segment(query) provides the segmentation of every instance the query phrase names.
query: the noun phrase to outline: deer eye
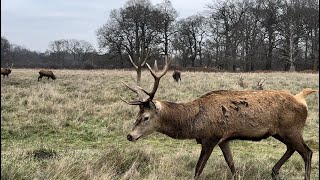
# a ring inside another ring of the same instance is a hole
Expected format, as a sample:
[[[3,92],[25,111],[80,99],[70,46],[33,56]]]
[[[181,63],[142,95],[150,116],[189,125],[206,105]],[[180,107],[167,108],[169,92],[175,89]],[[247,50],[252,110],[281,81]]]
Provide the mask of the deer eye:
[[[145,121],[149,120],[149,117],[145,117],[144,116],[143,121]]]

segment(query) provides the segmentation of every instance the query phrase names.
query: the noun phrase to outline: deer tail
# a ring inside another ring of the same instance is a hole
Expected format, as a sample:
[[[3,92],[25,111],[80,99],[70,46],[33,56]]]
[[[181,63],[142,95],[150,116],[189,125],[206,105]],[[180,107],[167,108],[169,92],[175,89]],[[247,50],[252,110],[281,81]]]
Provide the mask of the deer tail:
[[[305,99],[308,95],[314,93],[314,92],[318,92],[320,91],[316,90],[310,88],[306,88],[302,90],[302,91],[295,95],[295,98],[302,103],[307,106]]]
[[[318,90],[315,90],[310,88],[306,88],[302,90],[302,91],[295,95],[295,97],[299,98],[303,98],[303,99],[310,94],[316,92],[318,92]]]

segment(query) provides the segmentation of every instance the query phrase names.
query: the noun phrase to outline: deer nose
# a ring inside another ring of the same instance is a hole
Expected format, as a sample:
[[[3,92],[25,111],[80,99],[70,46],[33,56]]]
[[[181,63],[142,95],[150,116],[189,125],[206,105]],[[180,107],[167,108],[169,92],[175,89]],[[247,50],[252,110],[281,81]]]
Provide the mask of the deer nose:
[[[132,141],[133,141],[133,137],[129,134],[127,136],[127,140]]]

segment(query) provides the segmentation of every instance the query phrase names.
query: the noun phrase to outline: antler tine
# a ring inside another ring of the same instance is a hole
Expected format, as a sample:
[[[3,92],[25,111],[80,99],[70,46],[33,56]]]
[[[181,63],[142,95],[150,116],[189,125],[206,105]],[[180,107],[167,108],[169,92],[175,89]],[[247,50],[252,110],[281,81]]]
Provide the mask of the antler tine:
[[[122,83],[125,84],[130,90],[134,92],[138,95],[140,99],[143,99],[143,97],[141,93],[136,89],[131,87],[127,84],[124,82]],[[142,89],[138,86],[136,86],[140,89]]]
[[[266,79],[261,79],[258,83],[258,85],[262,85],[265,80]]]
[[[131,87],[127,84],[124,82],[122,82],[123,84],[127,86],[130,90],[138,94],[138,91],[135,89]]]
[[[160,78],[165,75],[169,68],[169,66],[171,62],[171,58],[167,58],[169,57],[167,55],[165,58],[165,65],[162,71],[158,76],[155,71],[153,71],[151,67],[147,62],[146,65],[150,72],[153,76],[155,78]]]
[[[144,103],[142,101],[138,100],[131,101],[129,102],[125,100],[121,97],[120,98],[121,100],[126,103],[130,105],[141,105]]]
[[[167,72],[169,68],[170,62],[171,64],[171,58],[167,58],[169,57],[167,55],[165,58],[165,65],[161,73],[158,75],[154,72],[148,63],[146,63],[147,67],[154,78],[155,80],[153,88],[151,92],[147,92],[147,91],[139,87],[140,89],[148,95],[149,95],[149,99],[148,97],[147,101],[151,101],[153,99],[156,92],[158,88],[161,77],[165,75]]]
[[[165,56],[165,65],[164,69],[160,75],[160,77],[164,76],[167,72],[171,63],[171,58],[170,58],[167,56],[169,55]]]

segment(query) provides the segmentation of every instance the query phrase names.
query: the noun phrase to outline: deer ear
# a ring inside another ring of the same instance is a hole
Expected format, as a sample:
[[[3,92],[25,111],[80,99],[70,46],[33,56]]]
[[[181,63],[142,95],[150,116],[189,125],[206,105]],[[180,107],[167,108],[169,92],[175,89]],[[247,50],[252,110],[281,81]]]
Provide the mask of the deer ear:
[[[155,101],[154,103],[155,109],[157,113],[160,112],[161,108],[161,103],[159,101]]]

